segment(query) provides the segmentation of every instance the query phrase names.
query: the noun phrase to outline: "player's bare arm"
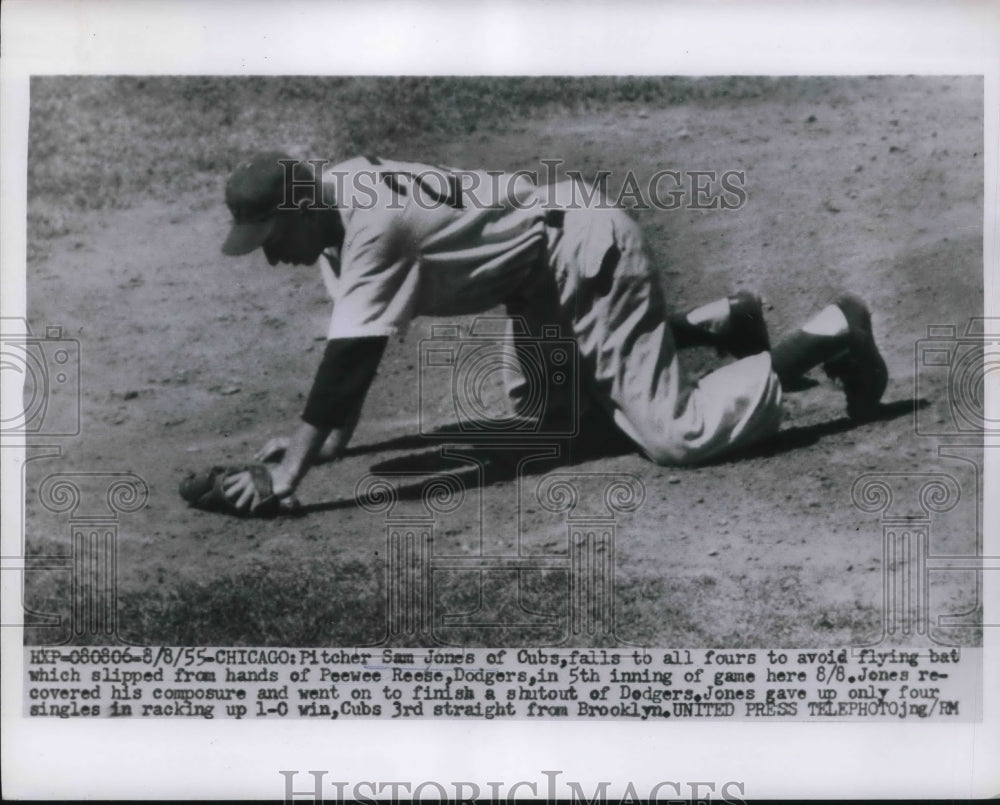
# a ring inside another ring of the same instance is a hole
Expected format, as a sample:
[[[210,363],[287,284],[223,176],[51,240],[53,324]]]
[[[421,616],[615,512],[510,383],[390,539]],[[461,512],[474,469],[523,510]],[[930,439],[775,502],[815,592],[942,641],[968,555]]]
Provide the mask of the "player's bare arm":
[[[280,463],[271,466],[272,494],[280,499],[291,496],[311,467],[320,461],[321,453],[331,458],[339,456],[348,443],[358,419],[360,411],[388,341],[387,337],[364,337],[351,339],[332,339],[328,342],[305,407],[300,426],[289,440]],[[224,489],[239,511],[252,510],[258,503],[254,480],[248,471],[228,477]]]
[[[254,455],[254,459],[260,462],[277,464],[284,458],[292,438],[288,436],[277,436],[269,439]],[[321,464],[333,461],[339,457],[343,448],[342,443],[344,439],[339,432],[335,431],[330,434],[317,454],[315,458],[314,464]]]

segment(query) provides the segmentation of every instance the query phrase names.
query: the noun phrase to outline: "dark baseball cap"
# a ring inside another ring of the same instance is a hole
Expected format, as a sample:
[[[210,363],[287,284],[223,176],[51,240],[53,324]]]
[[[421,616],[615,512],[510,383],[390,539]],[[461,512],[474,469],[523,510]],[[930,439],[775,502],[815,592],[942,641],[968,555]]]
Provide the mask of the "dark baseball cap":
[[[273,230],[278,208],[285,198],[286,188],[286,166],[292,158],[283,152],[268,151],[259,153],[236,168],[226,185],[225,198],[233,218],[233,225],[222,248],[224,254],[235,256],[247,254],[262,246]]]

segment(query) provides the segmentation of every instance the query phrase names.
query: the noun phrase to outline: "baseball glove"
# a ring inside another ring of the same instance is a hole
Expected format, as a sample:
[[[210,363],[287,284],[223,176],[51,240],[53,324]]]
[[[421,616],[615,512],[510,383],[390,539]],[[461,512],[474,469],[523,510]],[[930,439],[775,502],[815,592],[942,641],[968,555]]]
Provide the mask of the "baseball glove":
[[[298,507],[294,499],[282,500],[274,496],[271,474],[267,466],[261,462],[247,465],[226,467],[216,466],[199,473],[189,472],[179,485],[179,493],[192,507],[207,511],[220,512],[242,517],[272,517],[276,515],[294,513]],[[227,496],[224,489],[224,482],[231,476],[241,472],[249,472],[256,490],[258,502],[253,508],[242,510],[237,508],[234,500]]]

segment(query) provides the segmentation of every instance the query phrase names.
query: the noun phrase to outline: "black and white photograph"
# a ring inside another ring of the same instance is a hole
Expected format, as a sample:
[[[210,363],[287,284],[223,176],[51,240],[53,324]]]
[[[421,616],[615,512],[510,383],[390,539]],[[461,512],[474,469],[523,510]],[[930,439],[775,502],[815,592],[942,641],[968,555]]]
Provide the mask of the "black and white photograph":
[[[62,567],[26,575],[27,642],[285,646],[509,646],[826,647],[923,638],[946,645],[980,644],[981,603],[974,570],[930,575],[925,600],[886,623],[881,515],[938,516],[933,554],[975,555],[978,450],[969,438],[982,415],[982,333],[968,331],[982,311],[983,83],[979,77],[547,77],[52,77],[33,79],[28,164],[28,354],[43,370],[25,424],[42,434],[79,401],[78,434],[63,438],[63,454],[27,462],[26,549],[49,557],[67,553],[67,526],[107,487],[123,491],[116,532],[115,603],[94,600],[97,630],[51,628],[47,615],[68,615],[74,603]]]
[[[609,770],[558,768],[543,753],[560,730],[605,731],[663,751],[713,722],[741,729],[903,729],[961,735],[991,719],[990,598],[997,562],[989,501],[1000,319],[995,308],[996,76],[979,69],[917,69],[845,59],[840,69],[752,68],[702,54],[699,70],[652,57],[644,70],[578,58],[570,69],[404,64],[373,56],[353,70],[285,55],[290,65],[229,62],[108,69],[7,69],[5,92],[24,108],[4,121],[4,247],[3,280],[3,462],[4,538],[4,654],[18,654],[18,678],[4,672],[4,714],[34,730],[175,728],[259,742],[298,728],[340,743],[382,726],[456,743],[456,725],[537,742],[520,795],[612,801],[672,798],[740,802],[752,796],[809,794],[788,781],[754,783],[746,764],[657,769],[607,758]],[[269,788],[253,781],[205,790],[301,799],[385,797],[406,779],[405,799],[514,797],[514,776],[492,795],[470,754],[418,772],[317,760],[264,752]],[[895,796],[908,789],[886,766],[877,783],[817,781],[813,792]],[[981,768],[940,791],[970,792],[987,781]],[[44,798],[73,788],[33,788],[31,775],[17,775],[18,789]],[[21,219],[8,212],[19,187]]]

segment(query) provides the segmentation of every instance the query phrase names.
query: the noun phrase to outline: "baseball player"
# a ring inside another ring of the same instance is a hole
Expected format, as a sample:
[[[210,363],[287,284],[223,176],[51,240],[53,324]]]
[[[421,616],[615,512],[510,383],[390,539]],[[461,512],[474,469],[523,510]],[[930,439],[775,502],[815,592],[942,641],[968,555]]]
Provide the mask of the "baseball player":
[[[230,472],[220,480],[220,490],[236,513],[256,513],[278,501],[288,501],[312,464],[336,458],[347,445],[390,336],[401,332],[414,317],[477,314],[501,304],[526,323],[528,332],[512,338],[516,352],[528,336],[536,346],[543,327],[557,325],[576,340],[584,394],[652,461],[665,465],[703,462],[772,437],[780,427],[782,390],[817,364],[844,386],[848,416],[859,422],[875,417],[888,375],[873,337],[869,312],[863,301],[848,295],[828,306],[771,349],[758,297],[745,293],[671,316],[637,224],[621,209],[582,194],[573,182],[536,187],[528,175],[459,171],[415,163],[360,157],[330,166],[320,162],[296,162],[283,154],[267,151],[239,165],[227,183],[226,200],[234,221],[222,250],[226,255],[243,255],[261,247],[270,263],[318,264],[333,303],[326,347],[297,429],[290,439],[271,440],[256,457],[273,463]],[[738,359],[696,381],[685,376],[676,352],[679,346],[710,344]],[[542,418],[559,419],[568,405],[553,389]],[[525,399],[525,380],[513,375],[507,386],[516,412]]]

